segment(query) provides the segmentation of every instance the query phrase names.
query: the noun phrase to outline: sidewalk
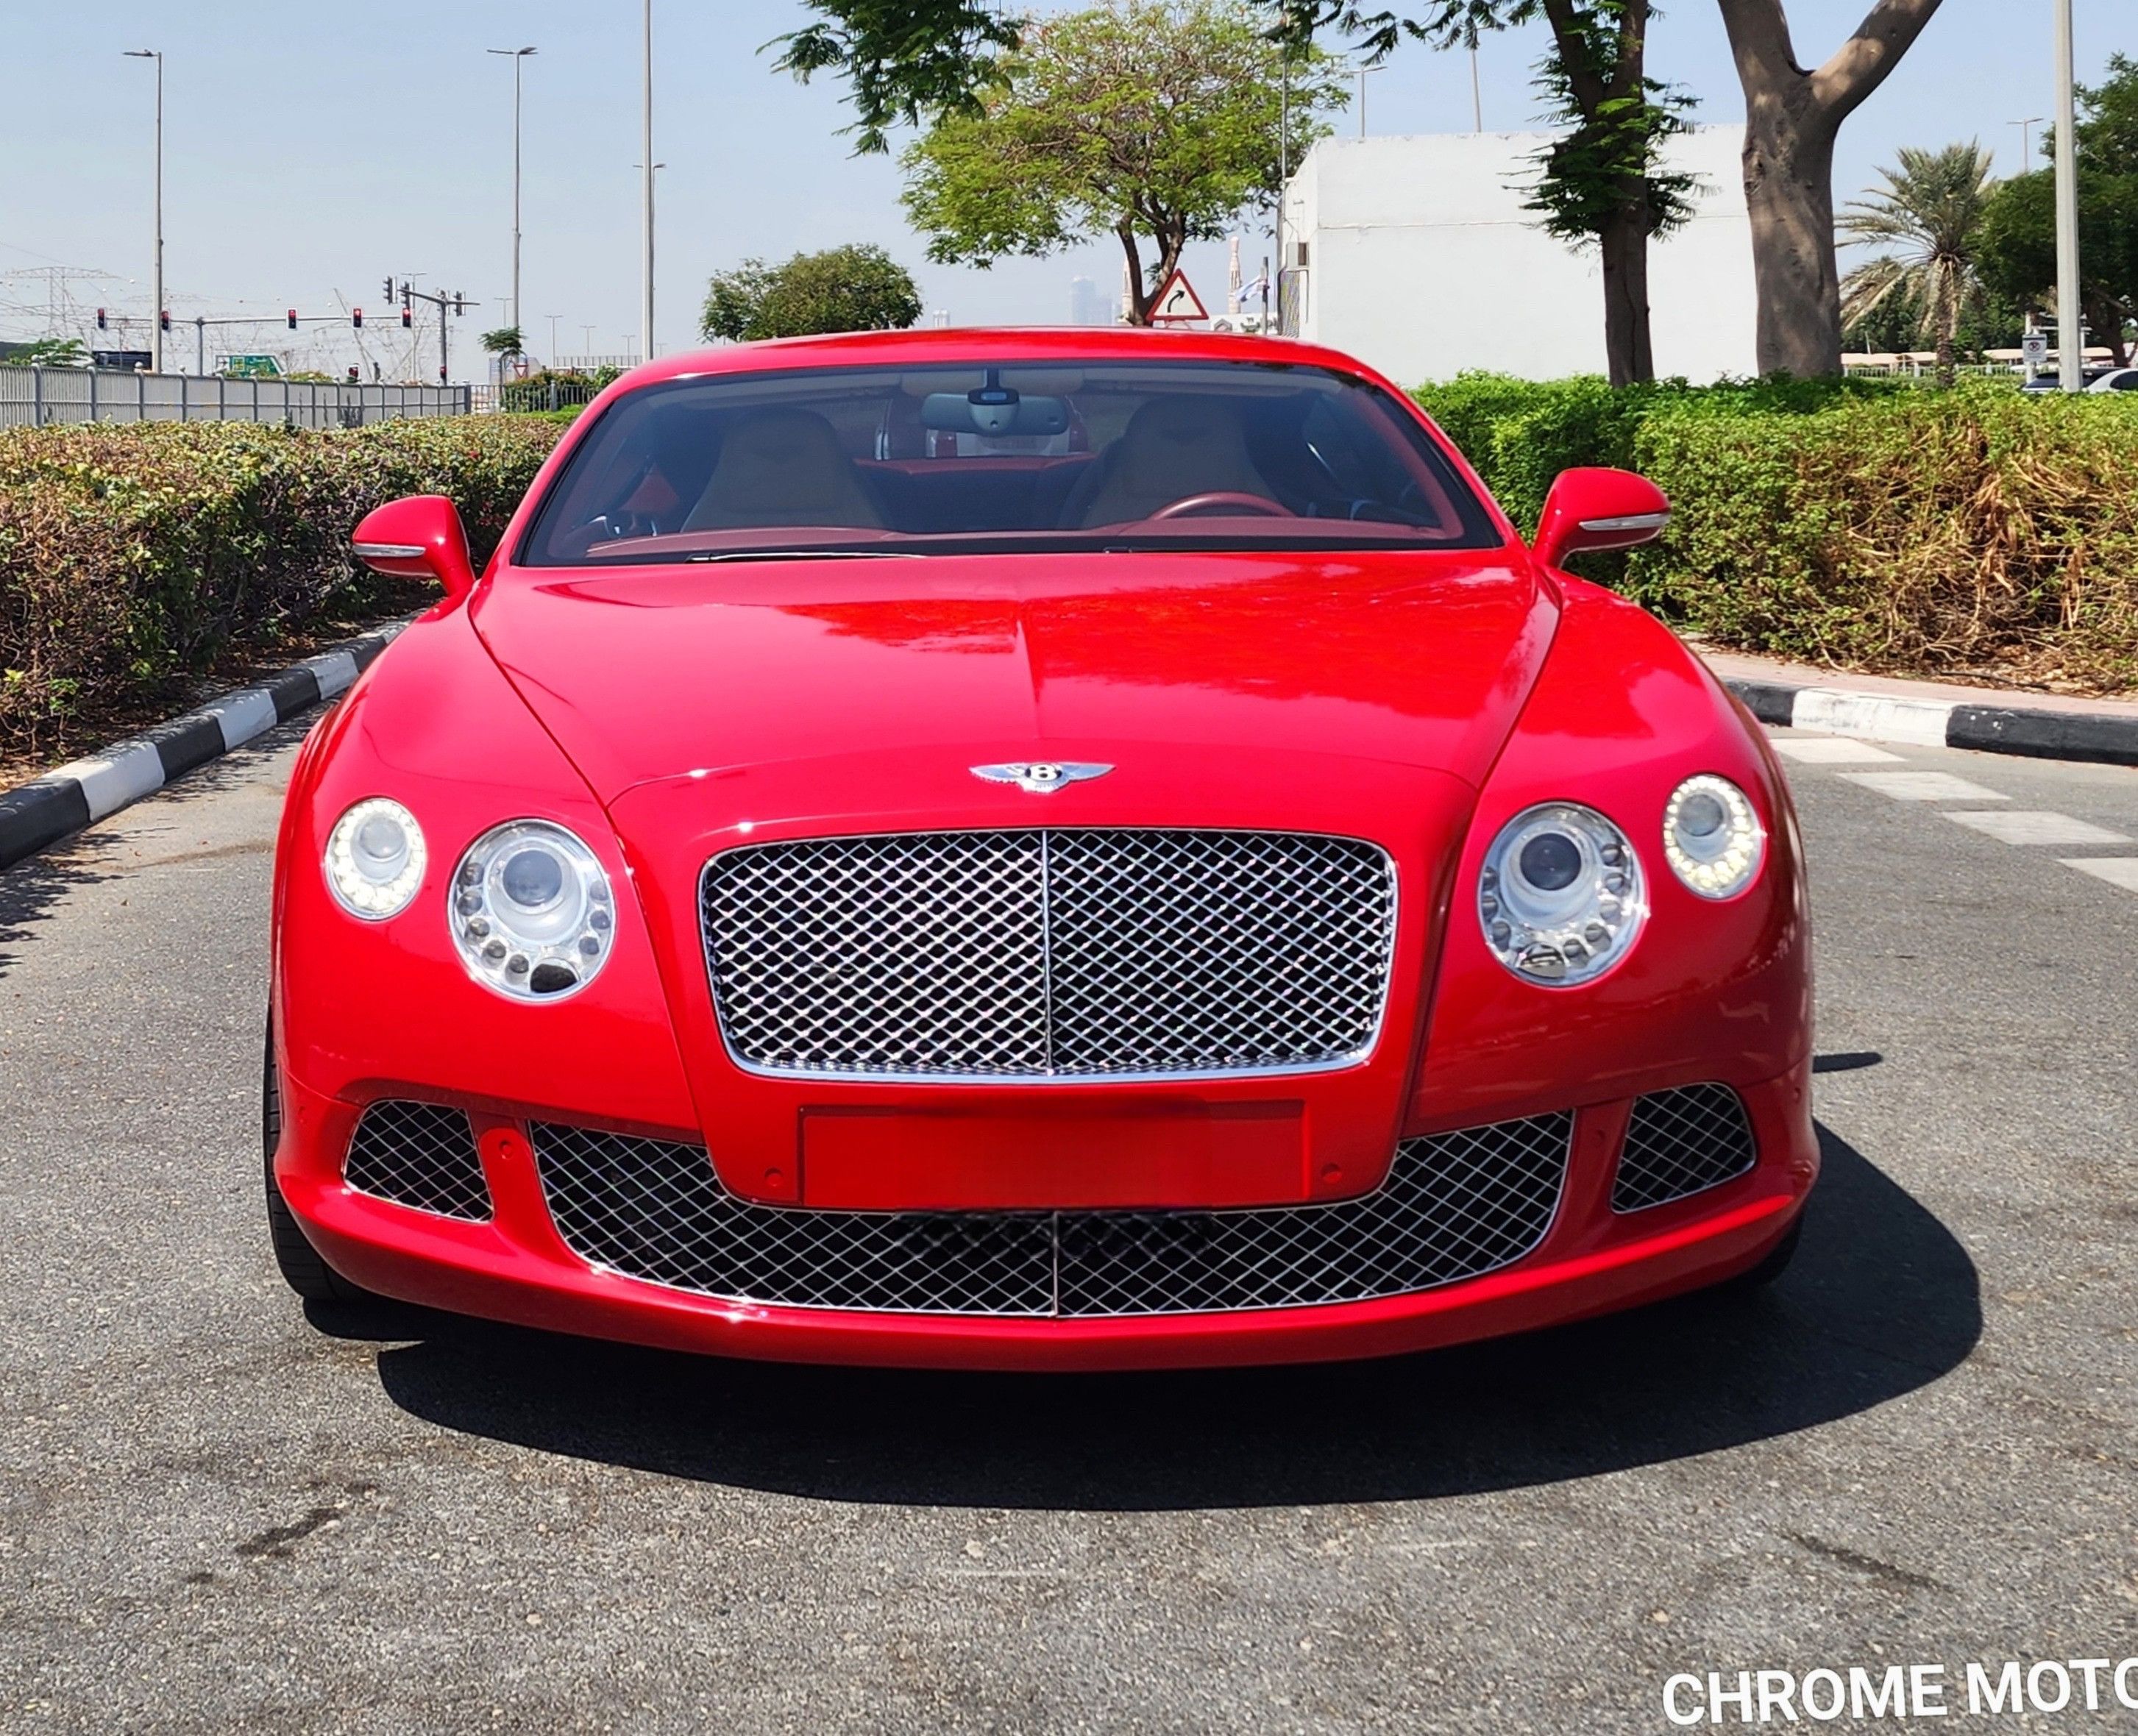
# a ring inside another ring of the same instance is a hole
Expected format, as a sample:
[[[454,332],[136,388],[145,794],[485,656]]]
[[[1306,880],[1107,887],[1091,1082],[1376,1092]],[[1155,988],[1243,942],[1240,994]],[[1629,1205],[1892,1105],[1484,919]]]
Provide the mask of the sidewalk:
[[[1842,673],[1786,661],[1694,646],[1701,657],[1764,724],[1866,739],[2046,758],[2138,766],[2138,701],[2100,699]]]
[[[1876,694],[1942,703],[2121,717],[2138,721],[2138,700],[2095,699],[2024,690],[1979,687],[1842,672],[1752,654],[1726,652],[1696,645],[1693,647],[1716,673],[1726,680]]]

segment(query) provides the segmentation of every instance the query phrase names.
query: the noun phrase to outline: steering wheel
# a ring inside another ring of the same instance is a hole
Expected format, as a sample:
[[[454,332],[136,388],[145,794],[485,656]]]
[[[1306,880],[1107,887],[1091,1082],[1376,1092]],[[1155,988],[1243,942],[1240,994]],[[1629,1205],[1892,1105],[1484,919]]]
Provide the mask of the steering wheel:
[[[1193,495],[1177,500],[1147,515],[1152,521],[1208,515],[1245,514],[1252,516],[1296,517],[1296,513],[1272,499],[1245,492],[1215,491]]]

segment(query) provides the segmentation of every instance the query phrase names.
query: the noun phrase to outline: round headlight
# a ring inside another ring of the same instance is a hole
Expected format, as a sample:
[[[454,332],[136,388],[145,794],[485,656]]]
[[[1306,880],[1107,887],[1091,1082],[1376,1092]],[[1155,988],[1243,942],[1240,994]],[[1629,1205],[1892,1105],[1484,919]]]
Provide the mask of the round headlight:
[[[1479,884],[1478,912],[1486,944],[1504,967],[1528,981],[1568,987],[1594,979],[1629,949],[1647,913],[1641,864],[1626,837],[1611,821],[1593,809],[1570,803],[1549,803],[1524,811],[1500,831],[1486,855]]]
[[[578,836],[546,821],[520,820],[497,827],[477,839],[458,864],[449,896],[448,922],[464,963],[478,982],[512,999],[539,1000],[559,997],[582,987],[599,972],[613,948],[616,919],[611,887],[598,859]]]
[[[352,914],[369,921],[393,917],[406,908],[421,885],[427,858],[424,837],[413,816],[403,805],[387,798],[373,797],[356,803],[344,813],[329,834],[324,865],[327,882],[338,901]]]
[[[1738,787],[1721,777],[1704,773],[1688,779],[1674,792],[1667,807],[1663,827],[1664,853],[1673,871],[1688,889],[1703,898],[1722,900],[1743,890],[1755,878],[1764,858],[1765,835],[1748,798]]]

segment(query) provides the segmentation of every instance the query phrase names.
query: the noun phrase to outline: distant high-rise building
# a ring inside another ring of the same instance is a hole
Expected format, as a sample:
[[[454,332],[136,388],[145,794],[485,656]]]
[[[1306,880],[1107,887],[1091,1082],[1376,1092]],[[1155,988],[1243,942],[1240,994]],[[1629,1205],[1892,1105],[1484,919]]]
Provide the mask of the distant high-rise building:
[[[1073,278],[1070,288],[1069,324],[1076,326],[1095,326],[1105,324],[1106,316],[1103,302],[1092,279],[1080,276]]]

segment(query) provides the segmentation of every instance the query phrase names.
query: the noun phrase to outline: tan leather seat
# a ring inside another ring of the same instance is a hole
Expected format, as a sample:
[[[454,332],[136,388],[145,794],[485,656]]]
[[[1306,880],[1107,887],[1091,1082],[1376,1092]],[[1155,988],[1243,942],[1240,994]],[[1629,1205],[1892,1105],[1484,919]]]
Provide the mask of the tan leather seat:
[[[1193,495],[1211,493],[1242,493],[1270,498],[1273,490],[1247,452],[1235,409],[1220,400],[1184,396],[1156,398],[1137,410],[1116,444],[1102,456],[1087,487],[1081,483],[1065,505],[1064,524],[1078,528],[1142,520],[1168,505]]]
[[[771,525],[825,525],[882,528],[881,518],[827,419],[813,411],[768,407],[742,415],[727,434],[713,473],[685,524],[685,529],[712,529]]]

